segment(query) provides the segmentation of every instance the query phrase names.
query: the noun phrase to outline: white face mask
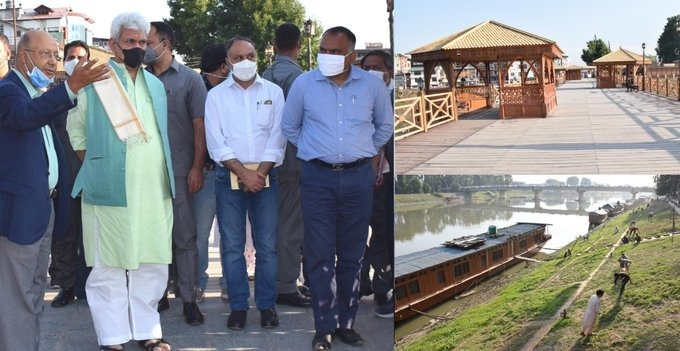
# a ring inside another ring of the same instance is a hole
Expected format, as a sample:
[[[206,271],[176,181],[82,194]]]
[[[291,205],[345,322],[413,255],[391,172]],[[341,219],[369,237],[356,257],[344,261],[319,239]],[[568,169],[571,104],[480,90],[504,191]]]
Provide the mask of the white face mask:
[[[345,71],[345,57],[350,54],[344,55],[324,54],[320,53],[317,56],[317,60],[320,72],[325,76],[330,77],[338,75]]]
[[[72,76],[74,70],[79,61],[78,59],[72,59],[72,60],[64,62],[64,67],[65,71],[68,76]]]
[[[232,63],[232,72],[233,76],[241,81],[248,81],[252,79],[256,75],[257,67],[257,63],[247,59],[242,60],[242,61],[235,64]]]
[[[384,81],[384,72],[375,70],[370,70],[367,72],[379,78]]]

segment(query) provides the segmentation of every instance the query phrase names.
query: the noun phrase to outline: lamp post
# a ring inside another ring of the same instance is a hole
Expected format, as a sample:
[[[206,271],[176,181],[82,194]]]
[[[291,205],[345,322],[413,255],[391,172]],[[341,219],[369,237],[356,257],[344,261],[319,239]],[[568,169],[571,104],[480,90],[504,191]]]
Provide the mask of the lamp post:
[[[680,26],[676,27],[676,29],[678,33],[678,49],[679,53],[678,60],[679,74],[677,80],[678,90],[678,101],[680,101]]]
[[[267,42],[267,44],[265,48],[265,56],[267,57],[269,65],[271,65],[272,62],[272,58],[274,54],[274,49],[273,45],[269,42]]]
[[[643,41],[642,46],[643,51],[642,64],[642,90],[645,91],[645,51],[646,45]]]
[[[304,22],[304,33],[307,38],[308,61],[308,70],[312,70],[312,59],[311,42],[311,38],[314,34],[315,29],[313,21],[309,18],[308,20]]]

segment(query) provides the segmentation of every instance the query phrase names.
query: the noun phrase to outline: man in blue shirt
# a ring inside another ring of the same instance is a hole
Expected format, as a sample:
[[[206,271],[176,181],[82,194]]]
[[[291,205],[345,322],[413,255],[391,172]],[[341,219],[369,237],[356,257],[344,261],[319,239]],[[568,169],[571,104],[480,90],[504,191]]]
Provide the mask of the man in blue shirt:
[[[393,134],[393,116],[391,99],[382,81],[352,64],[356,58],[354,33],[344,27],[333,27],[325,32],[321,39],[318,58],[319,68],[303,74],[297,78],[290,90],[284,111],[282,126],[283,133],[293,145],[298,147],[297,157],[303,161],[301,172],[302,202],[304,218],[304,264],[309,276],[316,331],[312,344],[314,350],[330,350],[332,334],[338,336],[344,343],[356,346],[364,344],[361,336],[351,328],[358,308],[359,292],[359,274],[371,217],[373,186],[376,179],[371,160]]]

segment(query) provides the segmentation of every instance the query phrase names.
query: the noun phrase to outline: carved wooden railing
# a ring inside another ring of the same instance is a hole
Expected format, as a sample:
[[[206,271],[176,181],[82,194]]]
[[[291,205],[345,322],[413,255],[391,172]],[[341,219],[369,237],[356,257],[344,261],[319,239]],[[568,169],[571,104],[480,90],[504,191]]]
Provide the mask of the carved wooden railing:
[[[455,98],[452,92],[446,92],[427,95],[422,94],[416,97],[397,99],[395,101],[395,140],[399,140],[411,135],[422,132],[427,132],[428,129],[457,119],[457,115]]]

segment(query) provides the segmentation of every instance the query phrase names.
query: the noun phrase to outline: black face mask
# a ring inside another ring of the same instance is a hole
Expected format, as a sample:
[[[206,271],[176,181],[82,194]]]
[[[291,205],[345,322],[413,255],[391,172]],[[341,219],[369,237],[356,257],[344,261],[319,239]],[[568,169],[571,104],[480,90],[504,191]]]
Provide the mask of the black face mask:
[[[130,67],[135,69],[140,67],[143,61],[145,54],[146,50],[139,47],[137,47],[130,49],[121,49],[123,53],[123,60],[126,66]]]

